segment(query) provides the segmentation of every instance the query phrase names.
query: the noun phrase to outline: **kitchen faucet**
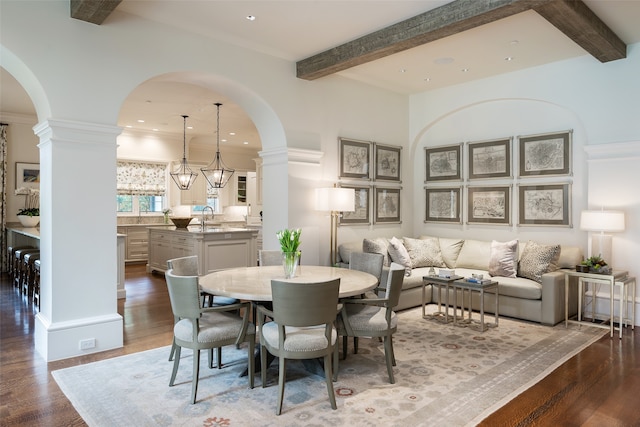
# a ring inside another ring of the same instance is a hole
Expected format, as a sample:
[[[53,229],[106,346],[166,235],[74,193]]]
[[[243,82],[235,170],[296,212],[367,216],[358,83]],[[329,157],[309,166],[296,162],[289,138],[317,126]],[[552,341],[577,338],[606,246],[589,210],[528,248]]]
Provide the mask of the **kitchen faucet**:
[[[213,218],[215,213],[213,208],[210,206],[208,205],[204,207],[202,211],[202,218],[201,225],[203,233],[205,230],[205,220],[206,216],[205,214],[208,208],[211,212],[212,219]]]

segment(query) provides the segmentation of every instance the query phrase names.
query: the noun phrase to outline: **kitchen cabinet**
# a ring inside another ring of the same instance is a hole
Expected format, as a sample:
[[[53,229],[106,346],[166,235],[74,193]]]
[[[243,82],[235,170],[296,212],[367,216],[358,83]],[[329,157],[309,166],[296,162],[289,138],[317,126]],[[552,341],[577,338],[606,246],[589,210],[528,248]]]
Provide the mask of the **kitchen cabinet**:
[[[117,227],[117,233],[126,235],[125,240],[125,262],[145,262],[148,258],[148,230],[149,224],[144,224],[142,225],[121,225]]]
[[[180,257],[194,255],[198,256],[199,275],[227,268],[250,266],[256,266],[257,240],[258,230],[242,229],[209,228],[203,232],[198,226],[185,229],[178,229],[168,226],[163,229],[149,229],[149,260],[147,267],[148,272],[157,271],[164,272],[167,268],[167,260]]]
[[[189,167],[199,175],[197,177],[188,190],[180,190],[172,180],[170,180],[170,205],[173,207],[180,205],[206,205],[207,196],[206,192],[207,186],[207,181],[200,169],[201,167],[205,167],[206,164],[189,163]],[[171,167],[176,168],[178,164],[175,164]]]

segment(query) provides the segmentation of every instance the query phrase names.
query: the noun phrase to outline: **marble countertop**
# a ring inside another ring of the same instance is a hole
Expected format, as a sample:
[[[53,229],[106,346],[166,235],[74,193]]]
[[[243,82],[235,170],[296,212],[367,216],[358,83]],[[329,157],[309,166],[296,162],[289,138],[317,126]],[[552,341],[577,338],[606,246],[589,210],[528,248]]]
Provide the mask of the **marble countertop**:
[[[207,226],[203,232],[201,225],[196,225],[190,226],[186,228],[178,228],[172,225],[168,225],[161,227],[152,227],[155,229],[161,229],[178,233],[199,234],[229,233],[252,232],[258,232],[254,229],[245,228],[229,227],[223,227]]]

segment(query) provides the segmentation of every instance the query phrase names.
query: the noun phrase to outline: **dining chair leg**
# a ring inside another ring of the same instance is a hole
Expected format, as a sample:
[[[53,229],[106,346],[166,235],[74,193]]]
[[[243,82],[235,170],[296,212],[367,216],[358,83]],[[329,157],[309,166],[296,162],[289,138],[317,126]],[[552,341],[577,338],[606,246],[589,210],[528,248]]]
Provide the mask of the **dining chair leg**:
[[[395,381],[393,371],[393,364],[392,360],[393,356],[392,343],[389,337],[387,335],[384,339],[385,355],[386,362],[389,378],[389,382],[394,385]]]
[[[276,416],[281,414],[284,392],[285,386],[285,382],[286,374],[285,376],[286,363],[286,359],[283,357],[279,357],[279,388],[278,401],[277,405]]]
[[[196,400],[197,386],[198,384],[199,372],[200,350],[194,349],[193,352],[193,370],[192,387],[191,400],[191,404],[195,404]]]
[[[248,355],[248,365],[249,385],[252,390],[254,388],[255,368],[255,340],[250,339],[247,353]]]
[[[354,354],[357,354],[358,348],[358,337],[354,337]]]
[[[333,359],[333,367],[332,365],[333,373],[333,382],[337,381],[338,369],[339,359],[338,342],[337,340],[335,346],[334,344]]]
[[[343,336],[342,341],[343,355],[342,359],[345,360],[347,356],[348,346],[348,336],[344,335],[346,336]]]
[[[266,388],[266,381],[267,359],[267,348],[262,345],[261,344],[260,351],[261,375],[262,388]]]
[[[173,370],[172,372],[170,381],[169,386],[173,386],[176,376],[178,369],[180,358],[181,351],[181,347],[176,345],[175,347],[175,351],[173,356],[174,358]]]
[[[215,350],[217,350],[216,360],[218,369],[221,369],[222,365],[222,347],[219,347]]]
[[[333,385],[331,369],[332,369],[332,361],[331,363],[332,354],[326,354],[324,357],[325,376],[325,380],[327,385],[327,390],[332,409],[337,409],[337,407]]]
[[[168,361],[173,361],[175,356],[176,348],[177,346],[175,342],[175,337],[173,340],[171,349]]]

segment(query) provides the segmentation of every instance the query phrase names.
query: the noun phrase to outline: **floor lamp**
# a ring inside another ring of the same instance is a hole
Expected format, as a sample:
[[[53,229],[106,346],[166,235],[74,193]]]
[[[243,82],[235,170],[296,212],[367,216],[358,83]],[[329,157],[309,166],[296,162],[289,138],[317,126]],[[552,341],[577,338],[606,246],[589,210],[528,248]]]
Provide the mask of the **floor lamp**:
[[[591,256],[599,256],[609,264],[612,264],[612,236],[604,233],[625,231],[625,224],[624,213],[620,211],[591,210],[581,211],[580,229],[593,232],[591,239]]]
[[[353,212],[355,209],[355,190],[351,188],[339,188],[335,187],[329,188],[320,188],[316,189],[316,210],[323,211],[329,211],[331,216],[330,252],[331,265],[335,266],[337,262],[337,229],[338,221],[341,212]]]

